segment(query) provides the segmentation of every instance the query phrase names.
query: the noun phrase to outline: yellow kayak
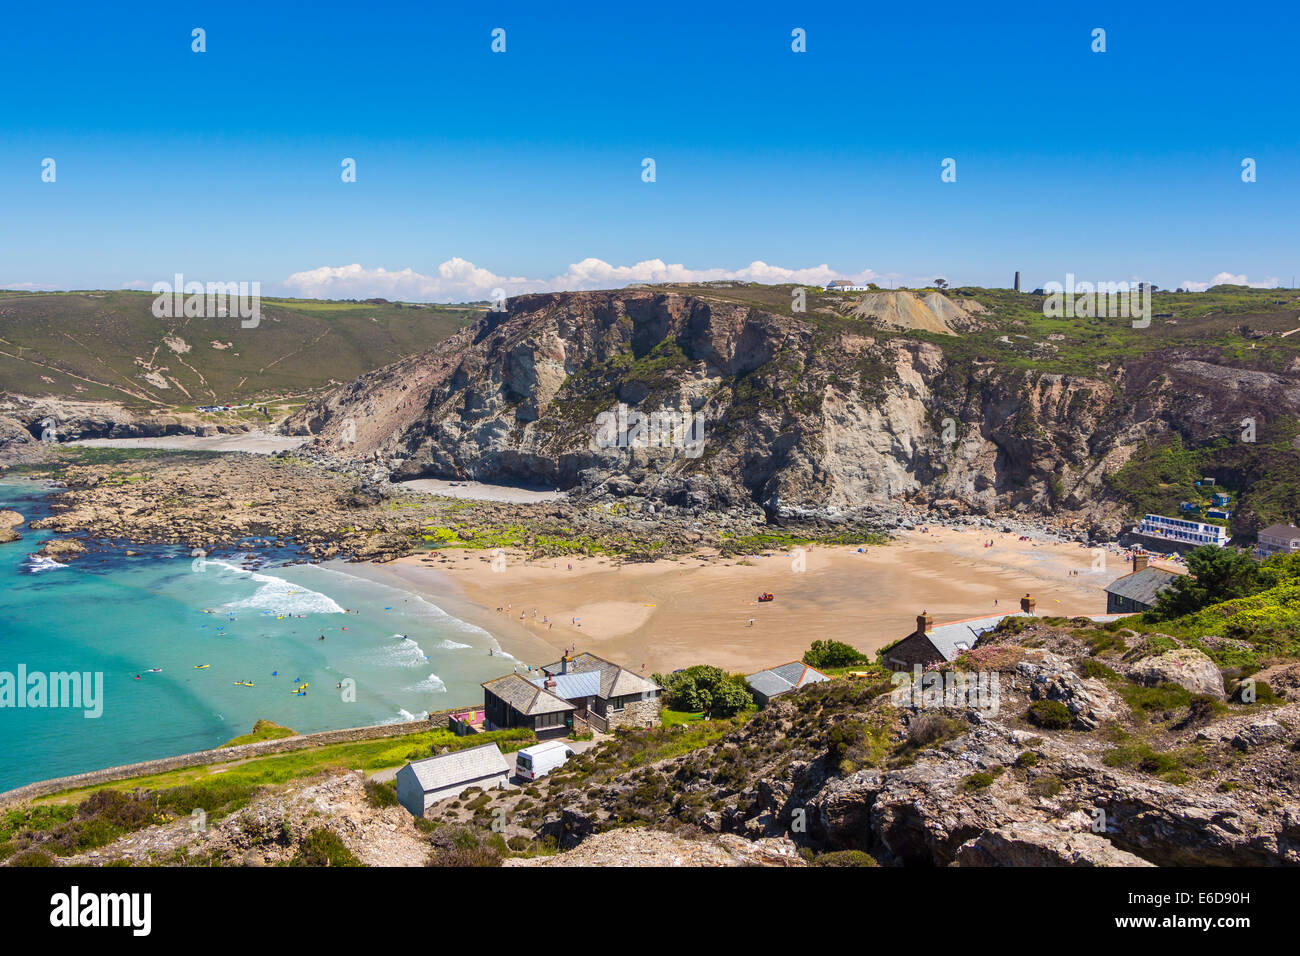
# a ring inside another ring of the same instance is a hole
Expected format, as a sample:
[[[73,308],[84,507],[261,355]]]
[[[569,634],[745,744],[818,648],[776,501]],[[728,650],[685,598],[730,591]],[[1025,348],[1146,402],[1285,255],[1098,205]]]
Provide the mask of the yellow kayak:
[[[253,682],[233,682],[235,685],[251,687],[255,686]]]
[[[194,669],[205,669],[211,666],[208,664],[201,665],[194,665]]]

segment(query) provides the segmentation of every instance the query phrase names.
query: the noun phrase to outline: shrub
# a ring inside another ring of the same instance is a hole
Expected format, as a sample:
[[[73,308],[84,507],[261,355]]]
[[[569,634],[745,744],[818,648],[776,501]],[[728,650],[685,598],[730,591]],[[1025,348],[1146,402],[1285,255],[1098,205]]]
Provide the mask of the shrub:
[[[845,850],[818,854],[814,855],[810,861],[812,865],[832,867],[874,867],[879,865],[875,858],[865,852],[857,850]]]
[[[8,865],[12,867],[54,867],[54,858],[46,852],[36,849],[29,849],[15,854],[8,860]]]
[[[1116,679],[1120,676],[1117,672],[1098,661],[1092,658],[1084,658],[1079,664],[1079,672],[1083,678],[1095,678],[1105,680]]]
[[[664,689],[664,704],[671,709],[693,713],[705,712],[711,717],[732,717],[753,703],[752,694],[742,675],[730,675],[719,668],[707,665],[696,665],[668,675],[654,673],[651,678]]]
[[[995,781],[995,777],[992,773],[980,771],[970,775],[963,780],[962,785],[965,790],[971,791],[975,791],[988,788]]]
[[[956,735],[961,729],[961,725],[954,721],[939,714],[924,714],[912,721],[908,728],[908,743],[917,748],[924,747]]]
[[[818,640],[813,642],[809,650],[804,653],[801,661],[810,666],[819,668],[826,667],[830,668],[851,666],[870,663],[870,658],[848,644],[833,640]]]
[[[1065,705],[1058,701],[1043,699],[1032,703],[1027,712],[1027,719],[1036,726],[1046,729],[1063,729],[1070,726],[1073,717]]]
[[[1188,714],[1183,723],[1184,728],[1202,725],[1210,721],[1227,710],[1226,706],[1215,698],[1209,695],[1199,694],[1192,697],[1189,702]]]
[[[318,828],[311,830],[299,846],[295,855],[288,864],[295,867],[354,867],[362,865],[336,834],[327,828]]]
[[[1038,755],[1031,751],[1025,751],[1018,756],[1015,762],[1015,766],[1019,768],[1027,768],[1036,766],[1038,759]]]
[[[1029,784],[1028,789],[1031,795],[1042,797],[1056,797],[1063,788],[1063,783],[1058,777],[1051,775],[1044,775],[1037,778]]]
[[[838,763],[845,757],[851,748],[862,741],[865,735],[865,726],[861,720],[846,720],[838,723],[831,728],[827,736],[828,748],[832,761]]]
[[[395,781],[379,782],[367,779],[364,785],[368,803],[373,807],[381,809],[398,805],[398,799]]]

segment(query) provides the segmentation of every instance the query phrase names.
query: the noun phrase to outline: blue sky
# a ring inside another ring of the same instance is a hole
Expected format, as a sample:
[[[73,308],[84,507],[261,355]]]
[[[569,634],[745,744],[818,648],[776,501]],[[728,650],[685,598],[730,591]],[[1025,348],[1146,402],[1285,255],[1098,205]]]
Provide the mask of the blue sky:
[[[0,287],[138,288],[171,278],[262,282],[263,292],[453,300],[485,297],[489,288],[608,287],[636,279],[759,273],[799,281],[842,275],[913,285],[943,275],[953,284],[1007,285],[1018,268],[1028,288],[1073,274],[1096,282],[1143,278],[1168,288],[1225,275],[1287,285],[1300,270],[1296,223],[1300,184],[1293,43],[1300,17],[1294,5],[1127,4],[745,4],[726,10],[685,3],[570,5],[563,13],[532,4],[318,3],[9,4],[0,16]],[[357,160],[357,182],[340,182],[342,158]],[[191,52],[192,28],[206,29],[207,53]],[[1242,158],[1257,160],[1257,182],[1241,182]],[[956,159],[957,182],[941,183],[941,161]],[[807,53],[791,52],[793,28],[806,30]],[[1106,29],[1106,53],[1091,52],[1093,28]],[[495,27],[506,29],[506,53],[490,52]],[[56,160],[56,182],[41,182],[43,158]],[[642,182],[642,158],[656,160],[656,182]]]

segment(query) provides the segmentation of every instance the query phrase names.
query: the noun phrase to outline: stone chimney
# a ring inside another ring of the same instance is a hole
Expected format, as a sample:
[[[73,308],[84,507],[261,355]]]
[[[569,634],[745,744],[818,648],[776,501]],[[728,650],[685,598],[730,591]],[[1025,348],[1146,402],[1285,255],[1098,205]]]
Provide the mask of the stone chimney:
[[[556,682],[553,677],[549,672],[544,671],[545,678],[543,687],[548,690],[554,689],[556,686]]]
[[[927,611],[923,611],[916,619],[917,625],[916,634],[924,634],[933,627],[933,618]]]
[[[1020,601],[1020,606],[1022,611],[1028,614],[1035,614],[1036,602],[1028,592]]]
[[[1137,572],[1145,569],[1149,563],[1148,555],[1143,553],[1134,555],[1133,562],[1133,572]]]
[[[568,654],[566,650],[563,656],[561,661],[562,667],[561,674],[567,674],[567,667],[570,659]]]

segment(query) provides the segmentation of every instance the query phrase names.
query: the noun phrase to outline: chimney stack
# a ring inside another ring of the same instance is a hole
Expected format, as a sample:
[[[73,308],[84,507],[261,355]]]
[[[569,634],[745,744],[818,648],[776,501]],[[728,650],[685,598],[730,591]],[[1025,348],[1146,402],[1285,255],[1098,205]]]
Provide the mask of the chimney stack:
[[[1035,614],[1036,602],[1028,592],[1020,601],[1020,606],[1022,611],[1030,615]]]
[[[562,658],[562,667],[561,674],[567,674],[567,666],[569,662],[569,656],[567,650]]]
[[[1014,280],[1014,292],[1020,292],[1020,272],[1016,270]]]
[[[1149,560],[1148,555],[1144,553],[1134,554],[1133,563],[1133,572],[1137,572],[1143,570],[1148,566]]]
[[[916,619],[917,623],[917,628],[916,633],[920,634],[924,634],[933,627],[933,618],[924,610],[921,615],[918,615]]]

